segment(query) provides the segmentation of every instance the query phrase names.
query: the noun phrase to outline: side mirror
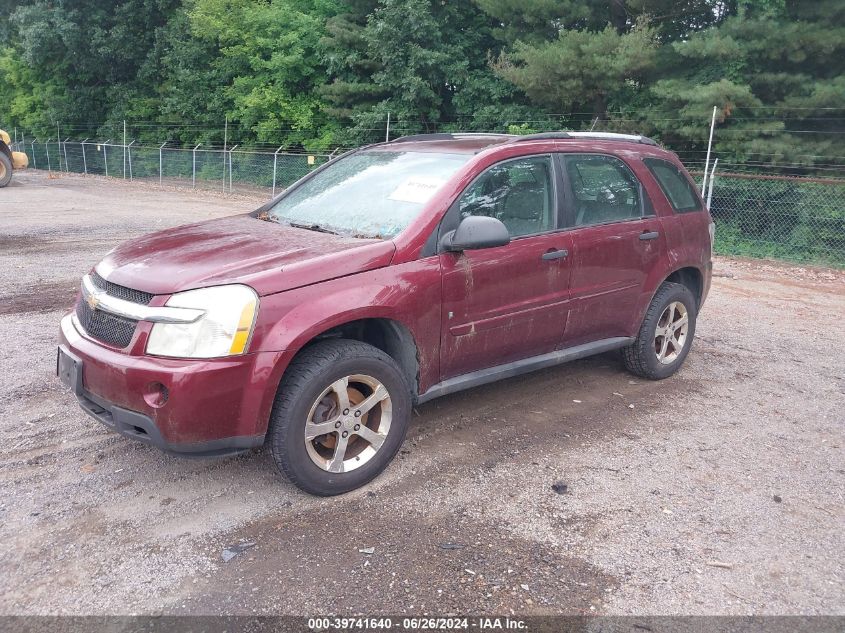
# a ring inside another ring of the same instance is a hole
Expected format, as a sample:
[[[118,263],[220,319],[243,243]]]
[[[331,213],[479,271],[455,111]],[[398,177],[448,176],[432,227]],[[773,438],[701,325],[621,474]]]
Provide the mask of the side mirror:
[[[495,218],[484,216],[468,216],[461,221],[457,229],[446,234],[443,238],[441,244],[445,250],[454,252],[458,251],[482,249],[507,245],[510,241],[510,236],[506,227],[501,221]]]

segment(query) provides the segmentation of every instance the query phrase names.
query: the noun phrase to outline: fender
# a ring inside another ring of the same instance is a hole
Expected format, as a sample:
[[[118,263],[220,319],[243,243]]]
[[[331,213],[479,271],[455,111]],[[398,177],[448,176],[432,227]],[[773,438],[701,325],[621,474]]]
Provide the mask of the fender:
[[[408,330],[416,343],[418,337],[408,322],[402,321],[394,306],[380,305],[373,305],[362,308],[355,308],[347,307],[324,318],[313,322],[303,329],[298,329],[291,326],[296,323],[307,323],[306,315],[319,310],[321,306],[333,305],[332,299],[342,299],[342,297],[335,296],[309,304],[304,304],[291,311],[282,322],[277,323],[268,337],[268,342],[275,341],[275,346],[281,346],[280,351],[296,354],[311,341],[315,339],[324,333],[349,323],[366,319],[385,319],[397,322]],[[361,289],[357,292],[367,293],[369,289]]]
[[[644,318],[647,309],[657,291],[663,282],[682,269],[693,268],[697,270],[701,276],[702,282],[701,296],[696,298],[700,307],[707,290],[709,270],[699,261],[689,260],[679,261],[670,254],[669,259],[670,265],[653,269],[644,286],[644,290],[637,304],[637,310],[636,331],[631,334],[636,336]]]
[[[388,319],[401,325],[409,332],[415,344],[419,367],[418,388],[421,393],[439,381],[441,298],[440,263],[436,256],[344,277],[313,285],[261,297],[258,318],[250,348],[251,352],[273,352],[279,354],[265,398],[271,403],[287,365],[303,347],[323,333],[348,323],[365,319]]]

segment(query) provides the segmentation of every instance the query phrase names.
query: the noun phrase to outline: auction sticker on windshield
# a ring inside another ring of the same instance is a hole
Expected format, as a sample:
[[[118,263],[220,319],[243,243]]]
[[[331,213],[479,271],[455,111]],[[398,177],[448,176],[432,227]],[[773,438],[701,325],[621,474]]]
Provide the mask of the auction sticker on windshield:
[[[426,203],[446,181],[438,178],[422,176],[413,176],[403,181],[388,197],[389,200],[422,204]]]

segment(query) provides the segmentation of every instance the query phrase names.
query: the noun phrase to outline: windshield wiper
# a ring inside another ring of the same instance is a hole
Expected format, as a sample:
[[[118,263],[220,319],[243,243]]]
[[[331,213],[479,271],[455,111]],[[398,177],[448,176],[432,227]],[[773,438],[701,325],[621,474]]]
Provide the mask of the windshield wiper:
[[[288,222],[288,225],[292,227],[315,231],[325,233],[336,235],[341,235],[336,231],[331,230],[316,224],[308,224],[292,222]]]

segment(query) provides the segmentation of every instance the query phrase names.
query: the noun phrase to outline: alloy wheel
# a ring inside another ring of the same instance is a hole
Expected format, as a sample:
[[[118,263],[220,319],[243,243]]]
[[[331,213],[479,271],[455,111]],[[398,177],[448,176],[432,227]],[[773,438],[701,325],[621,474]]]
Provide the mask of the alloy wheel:
[[[308,454],[314,464],[324,470],[335,473],[349,472],[362,466],[372,459],[382,446],[390,430],[392,415],[392,400],[385,386],[378,380],[369,375],[355,374],[338,379],[326,388],[311,406],[305,426],[304,439]]]
[[[689,326],[689,318],[686,306],[677,300],[667,306],[661,315],[656,327],[654,341],[654,350],[659,361],[664,364],[671,364],[676,360],[682,351],[687,341]]]

